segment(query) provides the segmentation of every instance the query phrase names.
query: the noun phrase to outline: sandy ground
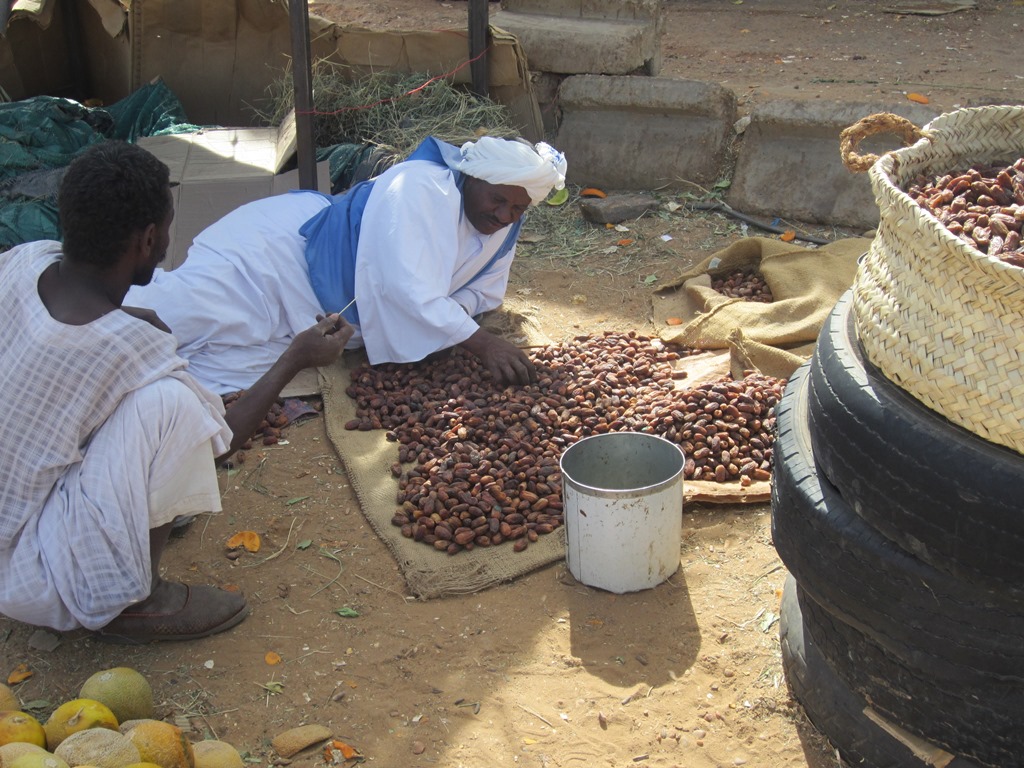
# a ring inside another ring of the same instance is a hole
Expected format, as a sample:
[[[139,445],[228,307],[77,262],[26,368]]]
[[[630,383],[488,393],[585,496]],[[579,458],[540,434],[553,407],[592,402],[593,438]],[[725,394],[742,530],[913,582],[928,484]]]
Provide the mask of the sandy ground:
[[[836,756],[789,695],[780,665],[777,614],[785,570],[771,545],[769,506],[688,505],[684,510],[679,572],[657,588],[619,597],[576,582],[561,562],[474,595],[423,602],[410,597],[393,558],[365,521],[319,417],[285,430],[286,443],[252,451],[237,472],[221,471],[224,513],[200,519],[170,546],[164,565],[167,577],[241,587],[254,605],[253,615],[232,632],[196,642],[128,648],[99,644],[83,633],[65,633],[54,650],[42,648],[34,629],[0,618],[0,672],[25,662],[35,674],[16,688],[21,701],[39,703],[38,715],[74,696],[91,672],[115,665],[131,665],[148,676],[156,691],[157,715],[182,725],[193,740],[216,737],[236,745],[252,766],[282,764],[268,744],[276,733],[302,723],[322,723],[376,766],[680,767],[761,766],[835,767]],[[980,9],[934,18],[884,13],[884,3],[708,2],[668,2],[664,75],[719,81],[737,89],[749,106],[779,93],[832,98],[902,98],[911,86],[943,106],[1019,99],[1021,82],[1008,47],[1023,11],[1021,2],[980,2]],[[578,232],[559,249],[544,241],[521,247],[509,292],[530,305],[541,328],[556,342],[587,332],[631,329],[653,335],[649,285],[749,233],[728,218],[664,212],[630,224],[634,245],[612,249],[622,233],[589,229],[571,203],[561,210]],[[466,2],[424,0],[335,0],[330,13],[369,26],[415,27],[465,23]],[[247,529],[262,535],[262,550],[231,561],[223,545],[232,533]],[[323,755],[313,749],[290,760],[296,766],[323,766]],[[347,606],[359,615],[346,618],[336,612]],[[267,663],[270,650],[281,656],[281,664]]]
[[[189,643],[127,648],[100,644],[81,632],[64,634],[54,651],[35,649],[32,628],[0,618],[0,639],[5,673],[21,662],[36,673],[16,689],[23,702],[43,699],[55,704],[76,696],[81,683],[97,669],[124,664],[141,670],[155,686],[159,715],[187,727],[192,740],[215,737],[231,742],[258,764],[278,763],[268,739],[294,725],[319,722],[362,752],[368,763],[383,766],[628,766],[834,766],[830,750],[789,696],[780,666],[777,615],[785,571],[771,543],[769,506],[688,505],[684,511],[680,571],[655,589],[619,596],[579,584],[561,562],[476,594],[428,601],[412,600],[391,554],[366,522],[319,417],[285,429],[286,444],[250,450],[237,472],[221,471],[224,512],[200,519],[168,548],[164,569],[168,578],[239,586],[255,605],[252,617],[231,633]],[[637,245],[605,253],[623,234],[612,230],[591,231],[587,250],[559,258],[524,245],[513,274],[511,291],[555,342],[584,333],[630,329],[653,335],[649,276],[665,276],[743,236],[738,226],[718,216],[684,216],[676,213],[629,223]],[[239,530],[254,530],[263,538],[260,552],[229,560],[224,542]],[[292,758],[295,765],[321,765],[323,757],[316,750]],[[348,606],[359,616],[345,619],[335,612]],[[280,654],[283,663],[268,666],[265,654]],[[561,215],[579,218],[570,205]]]

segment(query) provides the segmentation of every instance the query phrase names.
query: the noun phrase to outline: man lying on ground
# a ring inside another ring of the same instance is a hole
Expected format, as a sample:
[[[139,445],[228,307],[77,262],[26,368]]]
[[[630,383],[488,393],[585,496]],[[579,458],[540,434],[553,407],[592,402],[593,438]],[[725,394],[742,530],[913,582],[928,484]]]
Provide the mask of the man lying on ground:
[[[566,163],[562,155],[544,143],[533,146],[522,141],[483,137],[460,148],[429,138],[406,161],[334,198],[314,191],[293,192],[245,204],[198,234],[183,265],[172,271],[159,270],[151,284],[130,290],[127,302],[154,309],[167,322],[179,342],[179,354],[190,361],[190,371],[207,387],[222,394],[249,387],[272,363],[312,315],[347,310],[343,313],[356,329],[348,347],[364,346],[371,363],[416,361],[459,344],[478,356],[498,381],[526,383],[536,375],[525,354],[509,342],[483,331],[473,318],[502,304],[524,212],[564,185]]]
[[[302,368],[334,362],[353,332],[339,315],[329,315],[295,336],[226,415],[220,398],[197,383],[176,351],[177,342],[155,313],[121,305],[130,285],[145,285],[167,253],[173,209],[167,166],[141,148],[120,142],[107,142],[92,147],[68,166],[57,197],[64,242],[43,241],[20,245],[0,256],[0,380],[6,403],[0,418],[0,530],[0,613],[30,624],[64,630],[85,627],[118,642],[200,638],[236,626],[249,612],[244,596],[220,589],[164,581],[158,565],[173,521],[180,516],[222,509],[214,463],[227,457],[253,433],[286,383]]]

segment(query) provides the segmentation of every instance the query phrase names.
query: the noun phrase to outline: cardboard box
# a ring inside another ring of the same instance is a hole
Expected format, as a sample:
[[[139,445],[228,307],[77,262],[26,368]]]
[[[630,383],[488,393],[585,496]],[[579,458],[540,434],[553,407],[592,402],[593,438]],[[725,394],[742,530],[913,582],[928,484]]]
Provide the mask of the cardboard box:
[[[182,263],[195,236],[205,228],[244,203],[299,188],[298,170],[280,172],[296,154],[295,115],[289,114],[280,126],[255,128],[217,128],[189,134],[167,135],[141,138],[137,142],[169,166],[175,201],[175,216],[165,269],[173,269]],[[329,164],[325,161],[317,164],[317,186],[319,190],[330,193]]]
[[[45,93],[83,100],[95,98],[109,106],[159,76],[181,101],[190,122],[205,125],[247,125],[253,120],[253,106],[266,100],[268,87],[289,71],[292,54],[289,4],[278,0],[109,0],[19,0],[13,5],[7,30],[0,29],[0,84],[12,101]],[[373,30],[331,22],[312,13],[309,17],[311,59],[349,66],[356,72],[450,73],[453,83],[470,83],[471,67],[467,66],[468,34],[466,29],[418,30]],[[544,138],[544,129],[525,55],[515,37],[492,25],[487,59],[490,98],[508,107],[523,136],[535,142]]]

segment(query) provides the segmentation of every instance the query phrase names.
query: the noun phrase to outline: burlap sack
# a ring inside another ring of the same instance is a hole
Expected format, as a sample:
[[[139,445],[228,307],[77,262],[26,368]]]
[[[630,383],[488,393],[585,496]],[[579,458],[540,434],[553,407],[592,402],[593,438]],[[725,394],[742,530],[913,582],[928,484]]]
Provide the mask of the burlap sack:
[[[867,251],[871,241],[866,238],[847,238],[813,249],[769,238],[745,238],[714,254],[675,278],[658,286],[654,297],[654,314],[663,341],[699,349],[732,349],[737,360],[765,374],[786,378],[809,356],[826,317],[840,297],[852,285],[859,257]],[[711,277],[724,275],[741,268],[754,268],[762,274],[775,297],[772,303],[757,303],[724,296],[711,288]]]

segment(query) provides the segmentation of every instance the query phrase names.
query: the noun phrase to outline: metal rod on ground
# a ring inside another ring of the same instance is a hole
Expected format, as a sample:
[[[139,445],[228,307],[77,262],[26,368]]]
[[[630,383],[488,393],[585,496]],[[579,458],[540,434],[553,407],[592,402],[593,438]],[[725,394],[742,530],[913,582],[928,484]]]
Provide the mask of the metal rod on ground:
[[[763,230],[779,234],[783,234],[787,230],[760,221],[752,217],[737,211],[723,202],[718,201],[714,202],[700,202],[687,205],[691,210],[712,211],[719,211]],[[794,232],[794,238],[815,244],[822,245],[828,244],[833,241],[820,237]]]
[[[469,51],[472,86],[472,90],[477,96],[488,97],[488,65],[487,56],[483,55],[487,48],[488,42],[489,12],[489,0],[469,0],[468,17]]]
[[[289,7],[292,49],[292,61],[299,184],[301,189],[317,190],[317,183],[315,148],[313,134],[313,107],[310,46],[308,19],[308,0],[289,0]]]

